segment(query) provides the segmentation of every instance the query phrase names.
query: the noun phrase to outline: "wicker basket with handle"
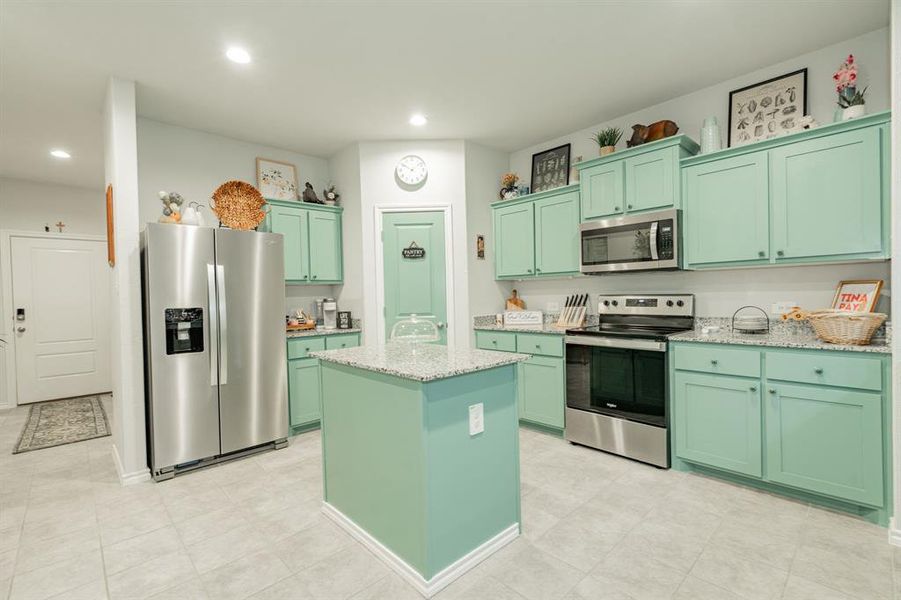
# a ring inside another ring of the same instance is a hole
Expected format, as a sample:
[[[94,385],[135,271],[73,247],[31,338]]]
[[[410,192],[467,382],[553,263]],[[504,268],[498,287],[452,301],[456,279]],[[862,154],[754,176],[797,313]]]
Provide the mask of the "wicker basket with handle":
[[[806,318],[813,328],[818,338],[829,343],[856,345],[869,345],[873,335],[886,320],[888,315],[882,313],[856,312],[833,310],[820,310],[805,314]]]

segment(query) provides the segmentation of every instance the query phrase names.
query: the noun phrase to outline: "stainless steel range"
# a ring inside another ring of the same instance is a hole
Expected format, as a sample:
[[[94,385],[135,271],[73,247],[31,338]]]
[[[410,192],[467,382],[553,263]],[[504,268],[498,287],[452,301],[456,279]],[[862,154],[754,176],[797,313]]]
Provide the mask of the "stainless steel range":
[[[667,341],[668,335],[692,329],[694,325],[694,295],[665,294],[661,295],[602,295],[598,297],[599,325],[566,331],[566,440],[624,456],[664,468],[669,468],[668,418]]]

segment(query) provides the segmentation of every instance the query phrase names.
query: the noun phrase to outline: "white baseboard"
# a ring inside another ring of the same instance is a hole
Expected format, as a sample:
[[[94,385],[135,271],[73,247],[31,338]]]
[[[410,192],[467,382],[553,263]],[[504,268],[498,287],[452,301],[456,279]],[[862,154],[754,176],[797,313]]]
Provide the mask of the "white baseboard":
[[[116,469],[121,485],[126,486],[144,482],[152,480],[149,468],[145,468],[127,473],[125,473],[120,459],[117,447],[112,443],[111,448]]]
[[[891,545],[901,547],[901,529],[899,529],[899,524],[893,516],[890,520],[888,532],[888,540]]]
[[[385,563],[426,598],[430,598],[493,554],[520,536],[519,523],[515,523],[442,570],[429,580],[425,580],[420,573],[345,515],[329,503],[323,501],[323,513],[346,531]]]

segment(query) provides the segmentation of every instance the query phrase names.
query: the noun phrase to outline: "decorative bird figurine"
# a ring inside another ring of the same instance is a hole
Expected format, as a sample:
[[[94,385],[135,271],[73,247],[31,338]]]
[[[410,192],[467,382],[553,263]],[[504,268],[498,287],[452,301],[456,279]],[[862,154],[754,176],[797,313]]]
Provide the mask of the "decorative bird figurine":
[[[318,197],[310,182],[306,182],[304,190],[302,194],[302,200],[309,203],[324,204],[324,202],[318,198]]]

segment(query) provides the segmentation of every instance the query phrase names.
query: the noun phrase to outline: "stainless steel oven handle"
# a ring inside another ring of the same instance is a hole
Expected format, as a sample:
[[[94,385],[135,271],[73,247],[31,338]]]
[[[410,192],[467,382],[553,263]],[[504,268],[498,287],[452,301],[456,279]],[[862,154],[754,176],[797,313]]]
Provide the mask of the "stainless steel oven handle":
[[[658,221],[653,221],[650,226],[650,231],[649,242],[651,257],[655,261],[659,260],[657,247],[658,227]]]
[[[662,342],[644,339],[622,338],[611,338],[600,336],[588,336],[570,335],[565,337],[565,344],[573,345],[644,350],[660,352],[665,352],[667,347],[666,342]]]

